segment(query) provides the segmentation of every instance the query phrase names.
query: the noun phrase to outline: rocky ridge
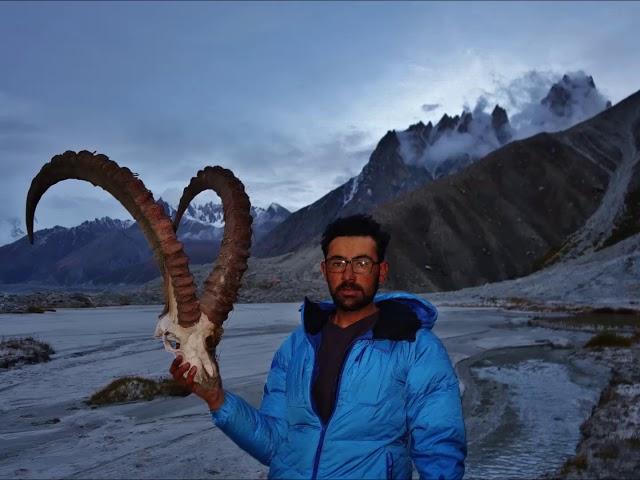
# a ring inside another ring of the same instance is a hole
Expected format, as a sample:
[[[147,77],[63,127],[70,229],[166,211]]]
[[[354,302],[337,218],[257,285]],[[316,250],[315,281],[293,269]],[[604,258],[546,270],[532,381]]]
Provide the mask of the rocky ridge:
[[[373,215],[390,230],[392,238],[388,256],[395,269],[390,273],[391,287],[416,291],[452,290],[524,276],[556,263],[612,245],[634,234],[639,227],[636,221],[624,221],[637,193],[640,156],[637,149],[640,131],[640,91],[593,118],[565,131],[552,134],[546,133],[511,143],[493,152],[455,175],[439,179],[375,210]]]
[[[515,116],[516,121],[513,126],[505,109],[496,104],[491,112],[487,114],[488,102],[481,97],[473,110],[466,109],[459,115],[444,114],[436,124],[419,122],[402,131],[389,130],[379,142],[360,173],[313,203],[297,211],[257,242],[253,249],[253,254],[260,257],[278,256],[314,243],[326,225],[337,217],[358,213],[368,213],[438,179],[451,176],[515,139],[521,139],[544,131],[553,132],[567,128],[600,112],[610,105],[598,91],[592,77],[580,73],[570,76],[566,75],[552,86],[547,96]]]

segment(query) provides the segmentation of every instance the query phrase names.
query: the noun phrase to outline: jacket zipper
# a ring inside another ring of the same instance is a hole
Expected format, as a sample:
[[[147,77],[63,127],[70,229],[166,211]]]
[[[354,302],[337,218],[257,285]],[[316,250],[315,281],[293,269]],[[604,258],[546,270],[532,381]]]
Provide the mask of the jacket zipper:
[[[336,393],[334,399],[334,408],[329,418],[326,423],[323,423],[315,408],[313,400],[313,394],[312,390],[313,386],[313,377],[309,388],[310,398],[313,411],[320,421],[322,427],[319,441],[316,450],[311,480],[316,480],[318,471],[320,458],[326,431],[329,424],[334,414],[337,407],[337,402],[341,385],[341,382],[343,371],[354,344],[363,338],[359,337],[352,341],[346,350],[345,357],[340,370],[337,381]],[[314,372],[315,372],[317,357],[317,352],[314,347]]]

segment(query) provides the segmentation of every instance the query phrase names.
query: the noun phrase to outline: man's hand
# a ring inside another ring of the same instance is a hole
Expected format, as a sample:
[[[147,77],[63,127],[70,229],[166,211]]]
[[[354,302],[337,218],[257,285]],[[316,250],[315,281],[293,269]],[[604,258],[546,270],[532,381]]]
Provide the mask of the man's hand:
[[[194,381],[195,376],[197,371],[197,367],[191,365],[187,362],[183,363],[182,357],[177,356],[171,365],[169,371],[176,382],[183,386],[206,402],[210,410],[216,410],[220,408],[224,401],[224,392],[220,381],[214,388],[208,388]],[[187,374],[185,378],[185,373]]]

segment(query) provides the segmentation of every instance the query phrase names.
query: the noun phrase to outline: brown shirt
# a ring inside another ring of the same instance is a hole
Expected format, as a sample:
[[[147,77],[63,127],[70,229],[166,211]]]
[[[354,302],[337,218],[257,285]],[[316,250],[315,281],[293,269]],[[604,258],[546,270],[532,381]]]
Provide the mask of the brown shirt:
[[[312,389],[312,393],[317,412],[323,422],[327,423],[334,410],[339,377],[344,361],[352,342],[358,337],[373,327],[378,317],[378,312],[375,313],[345,328],[341,328],[330,320],[326,322],[322,329],[322,338],[317,359],[318,373]]]

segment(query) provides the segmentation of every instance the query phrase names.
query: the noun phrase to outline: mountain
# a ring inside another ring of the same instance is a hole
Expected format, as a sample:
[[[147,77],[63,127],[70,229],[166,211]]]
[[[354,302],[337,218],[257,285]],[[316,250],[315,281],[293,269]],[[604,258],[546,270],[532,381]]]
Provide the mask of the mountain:
[[[330,192],[314,203],[295,212],[261,239],[252,250],[252,255],[263,257],[271,256],[297,249],[322,232],[329,221],[341,215],[371,211],[379,203],[395,198],[401,193],[415,188],[431,179],[428,172],[422,168],[405,164],[399,153],[399,142],[395,132],[388,132],[380,141],[361,173],[344,184]]]
[[[513,142],[491,153],[459,173],[424,186],[395,201],[379,207],[373,214],[391,231],[392,239],[389,249],[389,259],[392,265],[389,287],[418,291],[451,290],[523,276],[561,262],[572,260],[616,244],[640,231],[640,91],[596,116],[565,131],[539,134],[530,138]]]
[[[32,283],[40,285],[83,285],[138,284],[157,277],[159,272],[148,243],[136,223],[103,217],[71,228],[57,227],[36,231],[34,245],[30,245],[26,237],[0,248],[0,284]],[[212,262],[217,255],[223,232],[223,214],[221,205],[210,203],[190,206],[180,226],[178,234],[192,265]],[[289,211],[277,204],[271,204],[267,209],[252,207],[254,239],[258,239],[289,215]],[[157,200],[171,216],[175,209],[161,199]]]
[[[554,84],[547,95],[542,99],[540,103],[548,108],[552,113],[558,117],[570,118],[577,114],[580,110],[592,103],[600,103],[602,99],[598,98],[597,91],[593,78],[589,76],[570,77],[569,75],[564,75],[561,80]],[[607,101],[605,108],[611,107],[611,102]]]
[[[245,279],[268,297],[275,288],[292,293],[304,283],[321,290],[323,284],[317,282],[317,239],[327,223],[338,216],[358,212],[373,212],[394,234],[389,253],[393,266],[388,286],[413,291],[448,290],[516,277],[613,245],[639,230],[640,202],[637,153],[638,144],[637,93],[612,108],[597,91],[591,76],[564,76],[543,98],[511,116],[497,104],[488,114],[486,101],[453,117],[445,114],[436,125],[419,122],[402,132],[390,131],[381,139],[361,173],[312,204],[292,214],[277,206],[253,210],[255,229],[252,266]],[[0,283],[33,282],[69,285],[90,284],[139,283],[158,275],[151,252],[136,225],[124,225],[75,244],[68,238],[85,237],[68,229],[48,229],[60,235],[51,252],[45,246],[35,255],[33,248],[15,250],[16,243],[0,248]],[[221,207],[211,204],[191,207],[177,232],[193,264],[209,264],[216,256],[220,234]],[[604,109],[598,116],[565,131],[557,128]],[[521,138],[530,130],[552,132]],[[57,245],[74,244],[74,249],[55,249]]]
[[[191,204],[182,219],[178,231],[178,239],[183,243],[185,251],[189,257],[192,264],[210,263],[217,257],[224,230],[224,217],[222,204],[210,202],[202,204]],[[272,230],[272,229],[291,215],[290,211],[276,203],[272,203],[266,209],[259,207],[251,206],[250,213],[253,219],[252,228],[252,246]],[[162,205],[168,215],[173,218],[176,209],[160,198],[157,202]]]
[[[444,114],[436,124],[419,122],[402,131],[388,131],[378,144],[360,173],[313,203],[297,211],[257,242],[252,251],[254,256],[271,257],[294,251],[313,242],[322,232],[327,224],[337,218],[355,213],[370,213],[378,206],[406,194],[427,183],[459,172],[486,155],[513,140],[544,131],[559,131],[596,114],[611,106],[597,90],[592,77],[580,73],[565,76],[551,87],[547,95],[536,103],[527,106],[515,115],[513,126],[506,110],[499,105],[495,105],[491,113],[487,113],[488,102],[481,98],[475,108],[454,116]]]
[[[181,241],[198,240],[221,240],[224,226],[224,216],[222,204],[216,204],[212,202],[202,204],[190,205],[182,218],[178,231],[178,236]],[[260,207],[251,206],[250,213],[253,219],[252,228],[254,241],[261,238],[277,225],[286,219],[292,212],[274,202],[265,209]],[[158,202],[162,204],[171,218],[175,213],[175,209],[159,198]]]
[[[417,293],[451,291],[474,286],[489,305],[494,297],[518,297],[519,285],[526,286],[526,297],[538,291],[537,298],[553,298],[553,302],[590,303],[589,299],[580,299],[580,295],[606,291],[609,300],[620,297],[638,299],[640,276],[637,247],[640,240],[640,91],[590,119],[564,131],[540,134],[505,145],[456,174],[437,179],[397,199],[374,208],[372,214],[392,234],[387,255],[390,264],[389,278],[384,288],[391,290],[401,289]],[[240,296],[246,301],[296,301],[307,295],[319,299],[327,297],[326,285],[318,272],[322,255],[317,236],[313,243],[277,257],[251,258]]]
[[[0,283],[20,283],[30,281],[36,281],[41,284],[65,284],[78,282],[85,278],[88,272],[99,273],[105,269],[121,268],[129,263],[138,261],[140,257],[140,248],[134,238],[130,238],[129,231],[132,221],[122,221],[106,217],[92,221],[86,221],[74,228],[55,227],[38,231],[33,246],[29,244],[28,239],[24,237],[13,243],[0,247]],[[102,264],[106,256],[111,257],[113,264],[107,266]],[[118,245],[117,252],[104,246]],[[91,255],[85,255],[87,249],[91,251]]]

